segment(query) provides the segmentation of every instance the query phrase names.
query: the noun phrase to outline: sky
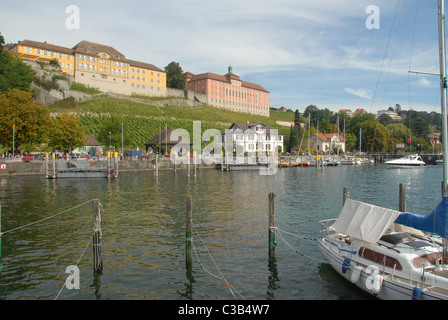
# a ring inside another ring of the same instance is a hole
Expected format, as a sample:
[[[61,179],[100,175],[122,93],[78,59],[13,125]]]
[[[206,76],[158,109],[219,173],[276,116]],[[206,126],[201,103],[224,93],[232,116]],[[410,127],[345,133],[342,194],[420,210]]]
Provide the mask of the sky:
[[[130,59],[152,64],[162,69],[173,61],[178,62],[185,72],[226,74],[230,64],[241,80],[257,83],[270,92],[270,107],[284,107],[303,112],[307,106],[314,105],[321,109],[327,108],[333,111],[362,108],[371,113],[399,104],[403,110],[440,112],[439,76],[408,72],[438,73],[437,0],[189,0],[103,1],[69,0],[52,0],[26,1],[1,1],[0,6],[0,31],[8,44],[23,40],[46,41],[51,44],[72,48],[82,40],[90,41],[112,46]]]

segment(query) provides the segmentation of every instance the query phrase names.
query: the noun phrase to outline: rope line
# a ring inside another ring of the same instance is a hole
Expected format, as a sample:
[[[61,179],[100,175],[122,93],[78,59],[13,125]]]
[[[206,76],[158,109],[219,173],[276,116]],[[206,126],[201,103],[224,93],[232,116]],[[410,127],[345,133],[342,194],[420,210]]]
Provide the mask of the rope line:
[[[221,275],[219,276],[213,274],[204,267],[200,260],[195,246],[193,240],[192,242],[193,248],[195,252],[198,262],[202,269],[212,276],[218,279],[223,280],[231,293],[235,299],[235,300],[239,300],[236,296],[233,291],[234,291],[240,296],[244,299],[244,297],[231,285],[229,283],[220,270],[212,256],[207,247],[200,236],[194,224],[193,223],[193,228],[194,228],[197,235],[208,254],[219,273]]]
[[[92,201],[98,200],[96,199],[92,199],[85,202],[74,207],[70,208],[58,213],[39,220],[34,222],[32,222],[23,226],[22,226],[8,230],[2,233],[0,233],[0,237],[1,236],[4,234],[12,232],[18,230],[26,228],[30,226],[49,219],[65,213],[77,208],[78,208]]]
[[[293,234],[277,228],[278,227],[273,227],[272,230],[274,231],[275,235],[283,241],[287,246],[298,254],[304,257],[321,262],[326,263],[327,263],[327,261],[307,255],[295,248],[285,239],[281,233],[282,232],[304,239],[309,240],[316,240],[316,239],[305,237]]]
[[[86,251],[91,242],[93,237],[91,237],[93,236],[89,237],[89,240],[86,245],[81,255],[78,259],[75,265],[76,266],[78,266],[78,264]],[[57,295],[55,298],[55,300],[57,300],[62,291],[66,284],[66,282],[64,282],[63,286],[62,286]]]

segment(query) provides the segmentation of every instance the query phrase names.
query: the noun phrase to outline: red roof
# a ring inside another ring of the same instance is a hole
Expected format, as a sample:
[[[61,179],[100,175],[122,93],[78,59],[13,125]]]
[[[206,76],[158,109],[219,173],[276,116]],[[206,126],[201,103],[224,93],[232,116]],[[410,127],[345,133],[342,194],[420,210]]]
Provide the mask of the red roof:
[[[331,139],[333,137],[339,134],[335,133],[328,134],[324,133],[317,133],[319,134],[314,133],[313,135],[317,136],[318,138],[319,139],[323,141],[327,141]],[[341,137],[341,141],[346,141],[342,138],[344,137]]]
[[[208,72],[196,75],[193,74],[189,72],[185,73],[188,78],[192,78],[188,81],[193,81],[204,80],[208,79],[215,80],[226,83],[230,83],[230,79],[236,80],[240,81],[242,86],[248,88],[261,91],[268,92],[268,91],[264,89],[261,85],[245,81],[240,80],[239,76],[236,75],[232,73],[228,73],[225,75],[220,75],[213,73]]]

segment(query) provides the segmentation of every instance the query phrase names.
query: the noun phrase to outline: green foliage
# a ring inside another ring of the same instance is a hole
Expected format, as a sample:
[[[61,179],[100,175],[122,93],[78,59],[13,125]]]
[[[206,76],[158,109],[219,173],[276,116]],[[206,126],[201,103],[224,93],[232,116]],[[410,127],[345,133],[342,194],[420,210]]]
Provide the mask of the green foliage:
[[[97,136],[96,134],[97,140],[105,146],[111,146],[116,149],[121,149],[122,141],[122,124],[123,126],[123,144],[130,147],[134,147],[134,134],[129,128],[129,123],[125,117],[116,115],[112,115],[112,116],[105,118],[99,126]]]
[[[173,61],[165,67],[167,86],[167,87],[172,88],[181,89],[185,89],[186,82],[186,77],[179,63]]]
[[[5,146],[12,147],[13,137],[13,120],[15,120],[14,136],[16,148],[23,144],[29,144],[38,145],[46,141],[50,120],[49,112],[47,107],[41,103],[33,100],[30,93],[16,89],[12,89],[6,93],[0,93],[0,125],[0,144]]]
[[[96,88],[88,86],[85,85],[81,83],[73,82],[70,87],[70,90],[77,91],[89,94],[93,94],[100,93],[102,92]]]
[[[44,78],[46,77],[38,78],[36,77],[33,81],[37,86],[44,89],[48,91],[53,90],[51,89],[59,90],[60,88],[57,82],[59,80],[69,81],[68,80],[68,78],[62,75],[55,74],[49,79]]]
[[[52,105],[53,107],[62,108],[74,108],[77,106],[76,99],[72,96],[65,98],[57,101]]]
[[[31,82],[35,79],[35,75],[34,71],[19,58],[15,57],[5,50],[0,53],[0,92],[8,92],[9,89],[15,88],[26,91],[29,91]]]
[[[60,65],[58,60],[59,59],[56,58],[52,59],[49,63],[49,65],[57,68],[60,69]]]
[[[64,113],[51,119],[51,124],[50,128],[48,132],[49,140],[48,145],[53,149],[61,151],[69,151],[75,149],[75,148],[84,146],[85,140],[85,129],[81,125],[79,119],[75,116]]]

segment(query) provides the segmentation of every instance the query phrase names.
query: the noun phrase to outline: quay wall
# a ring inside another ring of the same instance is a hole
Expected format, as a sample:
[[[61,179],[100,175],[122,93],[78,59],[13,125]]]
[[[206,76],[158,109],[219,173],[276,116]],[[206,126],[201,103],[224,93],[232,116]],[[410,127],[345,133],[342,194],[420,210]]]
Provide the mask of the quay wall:
[[[31,175],[41,175],[45,176],[46,172],[46,162],[42,160],[33,160],[29,162],[19,161],[8,161],[2,160],[0,163],[4,168],[0,169],[0,176]],[[131,160],[123,160],[119,161],[119,172],[155,171],[155,164],[152,159],[146,160],[133,159]],[[161,157],[160,156],[158,170],[174,170],[174,165],[169,158]],[[215,168],[214,164],[210,165],[203,163],[197,165],[197,169],[210,169]],[[176,165],[176,170],[187,170],[187,165],[185,164]],[[190,169],[193,170],[193,163],[190,164]],[[56,160],[59,161],[66,161],[64,160]]]
[[[46,172],[45,167],[45,161],[39,160],[34,160],[29,162],[19,161],[10,161],[0,160],[0,166],[3,166],[0,170],[0,176],[31,175],[41,175],[45,176]],[[119,172],[155,171],[155,164],[153,161],[153,157],[147,160],[135,159],[128,159],[119,161]],[[174,170],[174,165],[169,158],[161,157],[160,156],[158,170]],[[376,163],[383,163],[386,161],[402,157],[399,155],[374,155],[373,157],[376,161]],[[435,165],[436,161],[442,158],[441,155],[421,155],[422,159],[429,165]],[[211,169],[216,168],[214,164],[208,165],[204,163],[197,164],[197,170],[206,169]],[[181,164],[176,166],[176,170],[187,170],[187,164]],[[190,165],[190,170],[193,170],[193,162]],[[59,161],[66,161],[64,160],[56,160]]]

